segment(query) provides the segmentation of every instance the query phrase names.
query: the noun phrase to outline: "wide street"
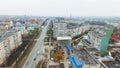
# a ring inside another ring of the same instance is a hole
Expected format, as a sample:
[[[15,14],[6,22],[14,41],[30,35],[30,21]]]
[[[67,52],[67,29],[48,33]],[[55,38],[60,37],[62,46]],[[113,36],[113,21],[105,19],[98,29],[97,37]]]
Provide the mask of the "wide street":
[[[48,29],[50,22],[50,20],[48,20],[46,21],[47,25],[43,26],[41,34],[36,43],[30,54],[27,59],[23,67],[24,68],[35,68],[35,67],[40,60],[40,55],[41,55],[43,51],[43,47],[44,39],[46,35],[46,33]]]

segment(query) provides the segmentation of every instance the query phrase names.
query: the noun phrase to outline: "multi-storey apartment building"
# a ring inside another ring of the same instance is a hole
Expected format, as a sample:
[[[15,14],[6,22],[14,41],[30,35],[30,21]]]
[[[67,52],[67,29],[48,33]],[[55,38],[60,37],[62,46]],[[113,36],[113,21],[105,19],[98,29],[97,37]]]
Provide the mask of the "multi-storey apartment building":
[[[58,22],[54,21],[53,24],[53,36],[54,38],[59,37],[69,36],[73,38],[74,37],[80,34],[85,32],[86,31],[90,29],[91,25],[87,24],[88,25],[78,25],[80,24],[76,25],[69,25],[70,23],[62,21],[63,22],[59,21],[61,22],[56,21]],[[73,22],[72,24],[74,24]]]
[[[4,31],[0,31],[0,64],[1,64],[6,60],[6,56],[7,58],[15,48],[16,48],[22,44],[22,39],[21,32],[20,31],[10,30],[9,31],[3,30]]]

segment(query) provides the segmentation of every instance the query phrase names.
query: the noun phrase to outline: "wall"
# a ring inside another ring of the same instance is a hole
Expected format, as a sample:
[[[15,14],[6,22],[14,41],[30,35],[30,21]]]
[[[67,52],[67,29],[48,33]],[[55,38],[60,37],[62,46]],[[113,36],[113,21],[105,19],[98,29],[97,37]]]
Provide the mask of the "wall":
[[[0,64],[2,64],[5,60],[6,56],[4,47],[4,43],[2,42],[0,42]]]
[[[7,57],[11,54],[11,50],[12,51],[16,48],[22,44],[22,39],[21,32],[19,31],[15,32],[14,34],[14,32],[9,34],[9,36],[3,39],[4,38],[1,38],[0,47],[0,64],[1,64],[5,61],[6,57]]]
[[[15,44],[13,43],[15,43],[14,40],[13,35],[9,37],[10,43],[10,49],[12,50],[16,48]]]

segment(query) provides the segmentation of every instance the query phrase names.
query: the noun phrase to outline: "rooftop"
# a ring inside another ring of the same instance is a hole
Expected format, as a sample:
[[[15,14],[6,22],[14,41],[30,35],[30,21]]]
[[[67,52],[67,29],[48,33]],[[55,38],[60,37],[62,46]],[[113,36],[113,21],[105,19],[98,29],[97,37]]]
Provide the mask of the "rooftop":
[[[91,31],[95,34],[93,35],[101,38],[104,36],[105,36],[105,35],[95,31]]]
[[[98,64],[98,61],[93,58],[93,57],[88,54],[86,50],[82,49],[83,50],[77,49],[74,48],[73,51],[76,56],[79,60],[81,60],[85,62],[85,64],[94,64],[92,65]]]
[[[0,42],[1,42],[10,36],[14,35],[14,34],[19,31],[16,30],[1,30],[0,33]]]
[[[57,37],[57,40],[71,40],[73,38],[69,37]]]
[[[120,62],[116,61],[118,62],[115,61],[113,62],[103,62],[110,68],[120,68]]]

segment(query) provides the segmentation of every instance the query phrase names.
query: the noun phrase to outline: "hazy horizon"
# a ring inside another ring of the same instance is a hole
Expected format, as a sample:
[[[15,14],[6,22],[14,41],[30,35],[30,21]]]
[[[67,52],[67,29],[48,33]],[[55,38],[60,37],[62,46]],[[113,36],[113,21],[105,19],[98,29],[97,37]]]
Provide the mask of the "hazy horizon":
[[[0,3],[0,15],[24,15],[41,16],[71,16],[69,15],[74,16],[120,16],[120,8],[119,10],[120,6],[120,0],[1,0]]]

